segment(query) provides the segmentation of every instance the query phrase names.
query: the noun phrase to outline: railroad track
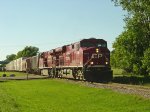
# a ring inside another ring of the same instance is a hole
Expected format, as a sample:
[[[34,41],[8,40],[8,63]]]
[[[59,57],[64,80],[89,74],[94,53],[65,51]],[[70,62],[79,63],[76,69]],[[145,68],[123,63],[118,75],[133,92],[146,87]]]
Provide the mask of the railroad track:
[[[72,83],[75,83],[90,87],[97,88],[110,89],[116,92],[122,93],[124,94],[128,94],[137,95],[145,98],[150,99],[150,87],[141,86],[137,85],[122,84],[116,83],[106,83],[108,84],[104,83],[99,83],[93,82],[93,83],[85,81],[68,80],[64,79],[65,80]]]

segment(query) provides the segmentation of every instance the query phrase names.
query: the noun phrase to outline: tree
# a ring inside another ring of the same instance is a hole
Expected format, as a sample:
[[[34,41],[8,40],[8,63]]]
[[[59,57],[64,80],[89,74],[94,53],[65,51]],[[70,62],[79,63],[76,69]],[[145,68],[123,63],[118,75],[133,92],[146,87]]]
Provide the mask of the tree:
[[[10,54],[12,55],[8,55],[7,54],[6,59],[5,61],[9,62],[15,59],[16,57],[16,55],[14,54]]]
[[[37,54],[39,50],[39,48],[31,46],[26,46],[22,52],[22,55],[25,57],[29,57],[37,55]]]
[[[18,52],[17,54],[17,58],[24,57],[29,57],[37,55],[37,54],[39,50],[39,48],[32,46],[26,46],[23,50]]]
[[[23,51],[19,51],[16,56],[16,60],[17,59],[21,57],[23,57],[22,52]]]
[[[144,56],[144,57],[142,61],[143,62],[143,66],[141,66],[147,70],[147,71],[145,72],[150,73],[150,48],[149,48],[145,51]]]
[[[113,0],[116,6],[122,6],[122,8],[128,12],[128,13],[125,19],[124,20],[126,24],[124,31],[118,37],[113,45],[115,53],[114,54],[118,64],[119,63],[121,68],[125,69],[127,71],[132,72],[136,74],[148,74],[148,67],[145,66],[147,65],[145,62],[148,50],[150,47],[150,5],[150,1],[148,0]]]

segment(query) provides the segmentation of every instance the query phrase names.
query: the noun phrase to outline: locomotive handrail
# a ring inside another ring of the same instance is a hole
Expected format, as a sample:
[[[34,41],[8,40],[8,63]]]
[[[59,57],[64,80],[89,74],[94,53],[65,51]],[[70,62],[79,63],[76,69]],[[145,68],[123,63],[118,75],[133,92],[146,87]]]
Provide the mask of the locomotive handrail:
[[[91,57],[84,65],[84,68],[92,59]]]

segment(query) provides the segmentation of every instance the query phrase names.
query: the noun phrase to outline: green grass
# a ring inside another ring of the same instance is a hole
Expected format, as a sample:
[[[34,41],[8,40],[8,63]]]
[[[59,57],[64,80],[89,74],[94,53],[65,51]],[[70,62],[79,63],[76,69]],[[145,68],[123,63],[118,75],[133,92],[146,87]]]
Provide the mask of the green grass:
[[[113,72],[113,75],[118,75],[116,76],[120,75],[123,75],[123,70],[121,69],[116,68],[112,68]]]
[[[150,108],[150,100],[142,98],[137,96],[121,94],[119,93],[113,92],[110,90],[85,87],[78,84],[71,84],[63,80],[51,79],[48,79],[44,80],[36,80],[20,81],[16,81],[0,82],[0,112],[149,112]]]
[[[8,72],[2,72],[1,70],[0,75],[1,78],[3,74],[7,74],[6,75],[8,78],[11,74],[15,74],[15,76],[26,76],[26,73],[20,72],[10,72],[6,71]]]

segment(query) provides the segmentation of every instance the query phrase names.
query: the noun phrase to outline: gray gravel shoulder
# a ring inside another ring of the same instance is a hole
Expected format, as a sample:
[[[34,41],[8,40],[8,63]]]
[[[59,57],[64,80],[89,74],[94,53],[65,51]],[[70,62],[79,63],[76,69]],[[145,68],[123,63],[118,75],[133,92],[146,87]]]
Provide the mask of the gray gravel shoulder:
[[[137,85],[130,85],[126,84],[110,83],[107,84],[103,83],[92,83],[84,81],[77,81],[67,80],[68,82],[80,84],[84,86],[86,86],[96,88],[110,89],[116,92],[127,94],[137,95],[143,97],[147,99],[150,99],[150,87],[141,86]]]

